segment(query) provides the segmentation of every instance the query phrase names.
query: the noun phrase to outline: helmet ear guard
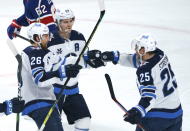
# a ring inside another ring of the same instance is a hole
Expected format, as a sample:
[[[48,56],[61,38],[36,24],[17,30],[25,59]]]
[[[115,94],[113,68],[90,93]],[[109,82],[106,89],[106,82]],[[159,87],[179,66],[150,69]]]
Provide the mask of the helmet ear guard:
[[[38,34],[34,34],[33,36],[33,40],[37,42],[40,42],[40,38],[39,38]]]

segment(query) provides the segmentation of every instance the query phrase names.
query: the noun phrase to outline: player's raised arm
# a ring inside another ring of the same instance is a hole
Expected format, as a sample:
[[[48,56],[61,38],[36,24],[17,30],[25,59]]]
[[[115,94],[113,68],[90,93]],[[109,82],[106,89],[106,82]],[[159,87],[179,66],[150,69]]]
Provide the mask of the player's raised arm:
[[[18,34],[19,34],[21,30],[22,26],[27,26],[31,24],[31,23],[38,22],[42,23],[47,25],[51,33],[57,31],[57,27],[56,26],[54,17],[55,11],[56,10],[52,1],[50,0],[23,0],[24,8],[24,12],[20,17],[16,18],[13,19],[11,23],[8,27],[7,29],[7,33],[10,39],[12,39],[17,36],[15,35]]]

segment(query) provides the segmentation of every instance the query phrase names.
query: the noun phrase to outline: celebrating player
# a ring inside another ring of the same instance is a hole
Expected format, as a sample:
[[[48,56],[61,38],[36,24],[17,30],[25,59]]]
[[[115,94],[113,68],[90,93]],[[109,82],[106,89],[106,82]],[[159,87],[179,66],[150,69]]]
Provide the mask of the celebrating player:
[[[41,23],[34,23],[29,26],[28,32],[28,36],[31,41],[32,45],[24,49],[22,53],[23,68],[22,71],[23,82],[22,93],[22,98],[26,101],[25,107],[22,113],[31,117],[36,123],[39,129],[40,128],[48,112],[56,99],[53,88],[52,84],[63,80],[68,77],[76,77],[81,67],[73,65],[64,65],[67,60],[66,58],[62,58],[55,55],[47,49],[47,44],[49,40],[49,30],[47,26]],[[55,108],[52,114],[48,120],[44,129],[44,131],[63,131],[63,129],[61,121],[59,112],[57,108]],[[46,66],[50,63],[55,65],[58,64],[60,65],[57,70],[53,71],[45,71],[50,67]]]
[[[75,20],[75,17],[73,13],[70,9],[67,9],[63,11],[57,10],[56,15],[57,24],[59,29],[58,33],[54,34],[54,37],[50,43],[48,43],[48,49],[55,54],[59,55],[61,57],[65,57],[69,59],[70,63],[74,64],[79,56],[85,45],[86,41],[83,35],[79,32],[75,30],[72,30],[73,25]],[[67,117],[69,124],[75,124],[75,131],[85,131],[89,130],[91,114],[90,113],[88,107],[82,94],[79,94],[78,80],[78,76],[70,79],[66,87],[63,92],[61,99],[58,104],[59,106],[60,112],[64,111]],[[94,68],[97,68],[104,65],[103,61],[101,59],[100,51],[96,50],[93,50],[91,51],[86,52],[85,56],[80,60],[79,65],[82,65],[84,69],[85,68],[89,67],[89,65]],[[65,82],[65,80],[64,80],[60,83],[58,83],[54,84],[54,90],[57,98],[59,93]]]
[[[50,0],[23,0],[24,8],[24,14],[22,15],[18,18],[13,20],[12,22],[7,29],[7,32],[10,39],[12,39],[17,36],[16,35],[17,33],[18,35],[20,31],[22,26],[27,26],[32,23],[37,22],[39,22],[45,24],[49,27],[50,32],[52,32],[56,31],[56,27],[54,19],[55,9],[55,8],[52,1]]]
[[[118,51],[113,52],[109,51],[102,53],[102,59],[105,61],[111,61],[115,64],[120,64],[126,66],[137,68],[136,74],[137,76],[137,83],[141,98],[138,105],[129,110],[127,114],[124,115],[124,120],[132,124],[136,124],[138,123],[142,125],[146,131],[181,131],[182,125],[182,113],[183,113],[179,97],[177,90],[178,86],[176,82],[175,76],[168,58],[164,52],[157,47],[157,44],[153,37],[149,34],[141,34],[131,42],[132,48],[136,51],[135,55],[122,53],[121,55]],[[137,127],[136,131],[141,131],[141,129]]]

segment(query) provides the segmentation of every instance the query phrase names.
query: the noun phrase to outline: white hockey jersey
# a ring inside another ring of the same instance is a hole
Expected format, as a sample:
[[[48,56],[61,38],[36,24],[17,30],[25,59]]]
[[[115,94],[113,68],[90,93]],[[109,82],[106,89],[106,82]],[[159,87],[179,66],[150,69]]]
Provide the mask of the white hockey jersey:
[[[22,74],[23,86],[21,87],[21,91],[22,99],[25,100],[26,105],[25,106],[25,110],[24,108],[23,113],[24,115],[29,113],[36,109],[48,106],[50,106],[56,99],[53,88],[52,84],[53,84],[60,80],[56,71],[54,72],[46,72],[44,67],[44,63],[48,61],[51,56],[52,58],[53,53],[52,53],[48,50],[41,49],[40,47],[36,47],[30,46],[23,50],[23,51],[21,55],[22,57],[23,68],[22,69]]]
[[[59,35],[59,33],[55,33],[53,38],[49,44],[48,42],[48,49],[55,54],[61,57],[61,58],[66,57],[67,59],[65,64],[75,64],[76,61],[84,47],[86,42],[84,36],[80,33],[74,30],[72,30],[71,33],[70,38],[66,40]],[[79,92],[78,85],[78,76],[74,78],[70,78],[70,79],[66,86],[67,86],[67,89],[64,90],[64,94],[65,94],[69,95],[74,94]],[[58,83],[54,84],[55,92],[56,94],[59,93],[60,89],[64,87],[62,86],[65,84],[66,78],[65,80],[57,82]],[[87,66],[87,65],[83,59],[84,58],[80,59],[79,65],[80,65],[84,68],[88,67]]]
[[[136,54],[131,55],[127,54],[120,54],[120,57],[118,63],[124,66],[127,66],[137,68],[136,74],[137,76],[137,84],[141,97],[140,101],[136,107],[140,110],[143,117],[153,117],[170,118],[174,118],[182,114],[182,110],[180,101],[177,88],[178,88],[175,77],[174,73],[171,68],[168,58],[164,53],[164,52],[159,49],[157,49],[154,57],[146,61],[146,62],[142,64],[141,65],[139,60],[137,59]]]

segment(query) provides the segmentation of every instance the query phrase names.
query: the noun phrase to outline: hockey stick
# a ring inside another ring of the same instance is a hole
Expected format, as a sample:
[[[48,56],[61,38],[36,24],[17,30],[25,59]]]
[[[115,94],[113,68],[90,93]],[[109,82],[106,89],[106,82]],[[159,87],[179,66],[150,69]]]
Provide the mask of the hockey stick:
[[[97,30],[98,26],[100,23],[105,13],[104,0],[99,0],[100,12],[100,16],[92,32],[85,45],[78,58],[75,64],[75,65],[79,65],[78,64],[83,54],[87,48],[91,40],[94,35],[96,30]],[[44,130],[46,124],[48,120],[55,108],[60,99],[65,88],[70,79],[70,77],[68,77],[65,82],[62,89],[61,90],[58,95],[58,99],[56,99],[56,100],[50,109],[43,122],[40,129],[39,130],[39,131],[43,131],[43,128]]]
[[[21,88],[23,83],[21,74],[22,68],[22,60],[21,56],[18,52],[10,39],[7,39],[7,43],[10,49],[16,58],[18,63],[17,75],[18,83],[18,99],[21,100]],[[16,118],[16,131],[19,131],[19,127],[20,117],[19,113],[17,113]]]
[[[114,100],[115,103],[126,113],[127,113],[127,109],[125,109],[125,107],[118,101],[117,100],[115,96],[115,94],[113,88],[111,79],[109,75],[107,74],[105,74],[105,76],[109,89],[112,100]]]
[[[27,38],[18,34],[15,34],[16,36],[20,38],[29,42],[31,41]]]
[[[111,97],[118,106],[127,114],[128,114],[127,109],[116,99],[115,94],[113,88],[112,82],[110,76],[107,74],[105,74],[105,77],[107,82]],[[136,125],[143,130],[144,131],[145,131],[142,125],[138,124]]]

